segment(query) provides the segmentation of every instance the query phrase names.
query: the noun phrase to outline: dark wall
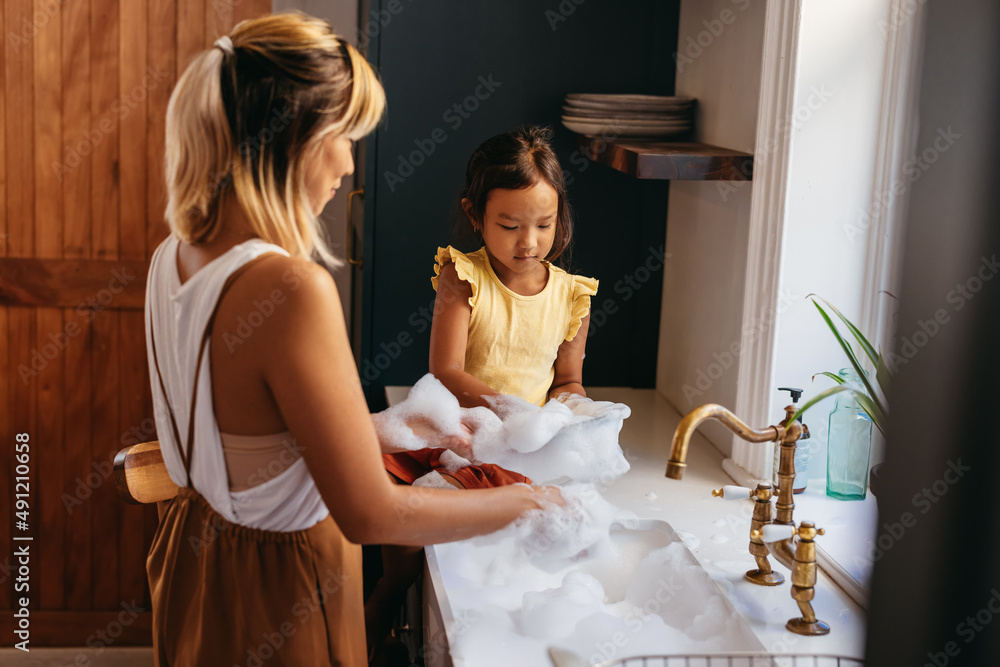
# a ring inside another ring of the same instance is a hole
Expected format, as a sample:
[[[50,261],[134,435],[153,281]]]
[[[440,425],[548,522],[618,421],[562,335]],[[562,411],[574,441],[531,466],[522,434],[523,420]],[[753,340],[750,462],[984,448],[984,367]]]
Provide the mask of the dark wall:
[[[912,348],[897,348],[897,355],[905,360],[892,380],[884,491],[879,492],[880,521],[869,618],[868,665],[972,665],[995,666],[1000,663],[1000,508],[996,487],[1000,460],[1000,437],[996,419],[1000,398],[1000,348],[997,343],[1000,326],[1000,179],[996,168],[1000,134],[996,121],[1000,100],[1000,5],[994,0],[931,0],[928,4],[919,111],[919,149],[930,147],[941,132],[959,135],[953,146],[912,185],[897,339],[910,339]],[[941,311],[948,317],[937,329],[927,325]]]
[[[369,139],[366,171],[363,338],[360,371],[373,409],[381,405],[383,385],[411,384],[427,371],[430,308],[435,294],[430,284],[436,247],[453,243],[452,222],[469,155],[484,139],[526,123],[547,124],[555,129],[557,152],[568,175],[570,202],[576,213],[576,241],[569,270],[601,280],[584,370],[585,385],[653,387],[663,272],[647,277],[644,266],[649,255],[662,255],[668,190],[665,182],[643,182],[586,161],[575,149],[575,136],[558,123],[564,96],[570,92],[615,92],[673,94],[678,4],[675,0],[620,3],[598,0],[471,2],[464,0],[411,1],[371,3],[376,17],[362,17],[361,24],[377,20],[368,58],[379,68],[388,96],[388,116],[382,127]],[[465,243],[459,249],[472,251],[479,245]]]

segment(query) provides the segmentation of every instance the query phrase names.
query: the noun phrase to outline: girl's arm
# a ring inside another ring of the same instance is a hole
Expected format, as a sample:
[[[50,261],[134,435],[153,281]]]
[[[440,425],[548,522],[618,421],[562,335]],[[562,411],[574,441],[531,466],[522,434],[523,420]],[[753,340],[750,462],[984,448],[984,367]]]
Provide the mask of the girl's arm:
[[[251,341],[268,353],[260,356],[264,381],[272,393],[287,428],[293,433],[326,506],[347,538],[353,542],[419,545],[462,539],[500,529],[527,510],[538,508],[547,494],[558,503],[558,492],[517,485],[477,491],[457,491],[393,485],[383,467],[379,447],[358,377],[335,284],[329,274],[319,266],[305,260],[283,258],[270,263],[276,282],[290,269],[303,278],[294,290],[288,290],[281,316],[268,318],[256,331]]]
[[[434,307],[430,341],[429,371],[458,398],[460,405],[467,408],[480,406],[491,407],[484,397],[499,395],[493,389],[464,370],[471,307],[468,300],[472,297],[471,285],[460,279],[453,263],[443,265],[438,278],[438,289]]]
[[[567,392],[574,393],[585,397],[586,393],[582,384],[582,369],[589,324],[589,313],[582,319],[580,328],[572,341],[564,341],[559,348],[554,366],[555,373],[552,385],[548,393],[550,399]]]

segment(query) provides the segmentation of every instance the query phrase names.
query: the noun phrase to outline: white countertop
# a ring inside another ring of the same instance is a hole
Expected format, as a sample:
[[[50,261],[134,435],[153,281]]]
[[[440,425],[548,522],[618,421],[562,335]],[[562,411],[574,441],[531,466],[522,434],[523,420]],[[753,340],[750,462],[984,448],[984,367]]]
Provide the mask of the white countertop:
[[[800,614],[790,595],[789,571],[771,558],[774,569],[785,574],[786,583],[771,588],[754,585],[744,579],[742,574],[756,565],[747,550],[752,500],[728,501],[712,497],[711,490],[733,482],[722,468],[723,455],[696,432],[689,448],[686,473],[682,482],[664,477],[672,436],[681,416],[655,391],[620,388],[588,388],[590,398],[628,404],[633,411],[620,434],[620,443],[632,469],[621,478],[600,490],[609,501],[642,517],[666,520],[684,539],[686,545],[747,622],[763,646],[771,653],[808,655],[823,654],[863,659],[866,618],[864,610],[821,570],[813,603],[818,618],[832,626],[829,636],[805,637],[787,631],[784,623]],[[447,595],[447,590],[434,590],[434,581],[442,588],[433,547],[427,547],[430,581],[425,584],[433,596]],[[386,392],[391,405],[405,397],[407,388],[389,387]],[[440,645],[440,632],[436,638],[427,639]],[[809,518],[798,513],[795,519]]]

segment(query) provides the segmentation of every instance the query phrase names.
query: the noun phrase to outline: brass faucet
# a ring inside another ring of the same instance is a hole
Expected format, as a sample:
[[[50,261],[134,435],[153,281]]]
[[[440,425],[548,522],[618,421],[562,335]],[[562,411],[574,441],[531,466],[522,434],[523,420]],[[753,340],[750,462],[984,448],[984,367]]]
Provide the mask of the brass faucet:
[[[686,467],[686,456],[692,434],[702,422],[713,419],[720,422],[738,436],[749,442],[760,443],[779,441],[781,449],[778,474],[779,478],[776,523],[783,524],[792,524],[794,507],[793,494],[794,472],[794,455],[796,444],[802,433],[801,425],[797,420],[790,425],[782,424],[769,426],[762,429],[753,429],[738,418],[729,410],[717,404],[707,404],[694,409],[681,420],[675,432],[666,472],[667,477],[680,480]],[[786,406],[786,421],[796,410],[794,406]]]
[[[767,536],[767,530],[763,528],[751,531],[751,540],[762,540],[779,562],[791,569],[792,583],[791,595],[802,613],[801,617],[790,619],[786,624],[786,629],[797,634],[812,636],[829,634],[830,626],[817,618],[811,603],[815,595],[815,586],[817,578],[816,548],[814,540],[817,535],[822,535],[826,531],[817,528],[813,522],[804,520],[797,528],[793,526],[773,526],[773,528],[782,529],[785,534]],[[794,550],[791,545],[793,536],[798,537]]]
[[[752,429],[727,409],[717,404],[706,404],[695,409],[683,417],[675,432],[665,476],[680,480],[686,467],[686,457],[692,434],[701,423],[710,419],[716,419],[738,436],[749,442],[760,443],[780,441],[777,511],[776,517],[772,517],[771,500],[773,492],[770,484],[762,483],[751,494],[755,501],[754,515],[751,524],[749,551],[759,566],[744,575],[747,580],[759,585],[772,586],[781,584],[785,579],[781,574],[773,571],[767,558],[770,553],[792,571],[792,594],[803,613],[802,618],[791,620],[785,625],[790,631],[807,635],[828,634],[829,626],[816,618],[811,606],[816,578],[815,547],[813,540],[822,530],[817,531],[811,522],[804,522],[797,530],[793,524],[793,486],[795,474],[794,459],[796,444],[802,433],[800,422],[789,422],[796,409],[791,405],[786,407],[786,419],[779,424],[759,429]],[[767,542],[763,538],[764,527],[769,525],[786,526],[791,532],[782,539]],[[791,544],[794,533],[799,535],[798,546],[794,551]],[[712,491],[715,496],[723,495],[722,490]]]

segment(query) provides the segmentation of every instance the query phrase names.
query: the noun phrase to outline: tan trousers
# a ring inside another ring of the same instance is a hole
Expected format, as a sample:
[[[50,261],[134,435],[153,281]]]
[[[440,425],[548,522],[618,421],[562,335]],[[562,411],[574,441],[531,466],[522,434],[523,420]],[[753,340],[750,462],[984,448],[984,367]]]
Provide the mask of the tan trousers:
[[[227,522],[193,489],[184,487],[166,508],[146,561],[152,597],[154,652],[157,666],[270,667],[281,665],[340,666],[363,667],[366,663],[361,549],[347,540],[330,516],[307,530],[285,533],[252,529]]]

